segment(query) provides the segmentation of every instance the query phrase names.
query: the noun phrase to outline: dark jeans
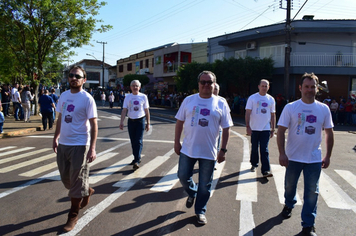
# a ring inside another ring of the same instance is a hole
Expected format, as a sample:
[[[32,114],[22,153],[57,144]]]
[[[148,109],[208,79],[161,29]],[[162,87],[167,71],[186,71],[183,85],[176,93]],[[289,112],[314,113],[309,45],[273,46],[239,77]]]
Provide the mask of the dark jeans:
[[[22,103],[14,102],[13,103],[15,109],[14,114],[14,118],[17,120],[22,119],[20,120],[24,119],[24,113],[23,108],[21,104]],[[20,112],[20,116],[19,118],[19,114]]]
[[[51,111],[47,112],[43,112],[41,111],[42,116],[42,120],[43,128],[45,131],[47,128],[47,119],[49,123],[49,128],[50,130],[53,126],[53,112]]]
[[[130,138],[132,149],[133,154],[134,158],[134,162],[139,163],[140,163],[141,158],[141,154],[143,146],[143,135],[145,128],[145,117],[141,117],[143,118],[135,119],[128,119],[128,130]]]
[[[8,108],[9,110],[9,104],[7,101],[6,103],[2,103],[3,111],[5,117],[9,115]]]
[[[259,147],[261,158],[261,164],[262,164],[261,168],[261,172],[263,173],[267,171],[270,171],[269,154],[268,145],[270,137],[270,131],[252,131],[251,140],[252,148],[251,146],[251,151],[250,162],[252,166],[257,167],[258,167],[259,160],[258,147]]]

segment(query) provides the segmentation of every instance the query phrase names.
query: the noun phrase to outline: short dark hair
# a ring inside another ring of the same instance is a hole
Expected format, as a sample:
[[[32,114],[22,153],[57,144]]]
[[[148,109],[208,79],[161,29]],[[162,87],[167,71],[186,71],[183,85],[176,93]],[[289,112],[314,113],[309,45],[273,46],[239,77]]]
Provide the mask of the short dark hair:
[[[319,84],[319,80],[317,76],[312,72],[313,73],[306,73],[308,72],[304,73],[302,77],[301,78],[300,84],[301,86],[306,78],[315,80],[316,84]]]
[[[199,74],[197,80],[198,78],[198,83],[200,81],[200,77],[205,74],[209,74],[213,76],[213,82],[216,83],[217,81],[216,76],[213,72],[209,71],[204,71]]]
[[[83,67],[82,67],[78,65],[74,65],[70,68],[69,72],[75,69],[78,69],[82,71],[83,73],[83,77],[85,80],[86,76],[86,73]]]

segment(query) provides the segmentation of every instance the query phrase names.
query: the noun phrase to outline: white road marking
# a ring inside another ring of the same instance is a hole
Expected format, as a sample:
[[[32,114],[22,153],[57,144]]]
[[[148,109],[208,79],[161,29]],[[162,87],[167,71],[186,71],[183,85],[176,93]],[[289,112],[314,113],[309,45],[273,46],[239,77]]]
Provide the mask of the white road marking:
[[[122,119],[118,116],[99,116],[99,118],[102,118],[116,120],[120,120]]]
[[[356,202],[349,197],[331,178],[322,171],[321,174],[319,182],[319,191],[321,195],[326,203],[330,208],[345,209],[350,209],[354,211],[356,214]]]
[[[279,200],[281,204],[285,204],[284,191],[284,184],[285,174],[286,168],[282,166],[278,165],[270,164],[273,173],[273,177],[278,195]],[[302,201],[298,193],[297,194],[297,201],[296,205],[302,205]]]
[[[232,130],[230,132],[236,135],[242,139],[243,141],[243,162],[249,162],[250,160],[250,154],[249,143],[248,139],[244,136]]]
[[[3,151],[9,149],[16,148],[16,146],[10,146],[6,147],[0,148],[0,151]]]
[[[356,176],[349,171],[343,170],[334,170],[346,181],[355,189],[356,189]]]
[[[178,164],[177,164],[162,178],[150,189],[151,191],[162,192],[169,192],[179,180],[177,176],[178,166]]]
[[[257,202],[257,179],[256,181],[257,176],[256,172],[251,172],[250,169],[250,163],[242,162],[241,164],[238,183],[237,185],[237,189],[236,200],[243,200],[253,202]]]
[[[37,154],[48,151],[52,150],[52,148],[42,148],[44,149],[40,149],[35,151],[30,152],[26,152],[26,153],[11,157],[2,159],[0,160],[0,164],[6,163],[9,162],[20,159],[22,158],[31,156]]]
[[[21,148],[14,150],[9,151],[0,153],[0,156],[4,156],[20,152],[26,151],[32,149],[36,148],[34,147],[24,147],[26,148]]]
[[[159,156],[144,165],[112,186],[120,188],[111,194],[105,199],[99,203],[94,207],[90,208],[90,211],[86,211],[84,215],[78,220],[77,224],[73,230],[63,235],[75,235],[78,233],[88,224],[103,211],[108,207],[131,188],[140,180],[145,177],[151,172],[159,166],[170,158],[169,156]]]
[[[240,214],[239,219],[240,217],[240,222],[239,235],[242,236],[253,236],[253,230],[255,227],[254,219],[253,216],[252,205],[250,201],[242,200],[240,206]]]
[[[41,166],[32,170],[19,174],[21,176],[29,177],[33,177],[34,176],[42,173],[55,168],[57,167],[57,162],[54,162],[43,166]]]
[[[43,161],[56,157],[56,154],[54,153],[53,153],[37,158],[26,161],[13,165],[3,168],[0,169],[0,173],[5,173],[18,169],[22,168],[26,166],[30,165]]]
[[[215,165],[216,170],[214,172],[213,176],[213,180],[211,188],[211,192],[210,197],[212,197],[215,191],[216,187],[217,184],[222,173],[222,171],[226,163],[226,161],[225,161],[221,163],[217,163],[217,161]]]

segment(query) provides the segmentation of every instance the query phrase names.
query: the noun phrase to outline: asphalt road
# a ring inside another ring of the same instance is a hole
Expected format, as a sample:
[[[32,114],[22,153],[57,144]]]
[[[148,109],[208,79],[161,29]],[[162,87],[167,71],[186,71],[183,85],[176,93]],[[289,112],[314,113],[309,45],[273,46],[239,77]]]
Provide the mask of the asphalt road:
[[[129,164],[132,159],[127,127],[122,131],[118,128],[120,120],[119,111],[99,108],[99,138],[97,144],[98,159],[91,166],[91,185],[96,191],[87,207],[80,211],[80,219],[75,229],[65,235],[227,235],[296,235],[301,231],[300,219],[301,205],[296,206],[290,219],[284,220],[280,215],[283,205],[283,183],[284,169],[278,165],[278,153],[275,136],[270,143],[270,157],[274,177],[267,179],[262,177],[259,168],[256,173],[249,172],[249,137],[245,137],[245,127],[234,126],[231,131],[226,162],[218,165],[214,175],[214,192],[208,204],[207,216],[208,224],[204,226],[197,225],[193,207],[189,209],[185,208],[186,195],[176,177],[178,157],[173,151],[173,143],[175,120],[168,113],[164,116],[152,115],[151,122],[151,131],[145,133],[142,163],[140,168],[135,172]],[[57,235],[62,233],[61,229],[65,223],[70,204],[67,192],[60,181],[56,167],[55,156],[51,150],[53,131],[38,132],[30,136],[2,139],[0,143],[0,235]],[[356,175],[355,134],[344,131],[335,131],[335,145],[330,167],[322,172],[316,228],[318,235],[354,235],[356,230]],[[303,178],[301,178],[298,188],[298,194],[302,199]]]

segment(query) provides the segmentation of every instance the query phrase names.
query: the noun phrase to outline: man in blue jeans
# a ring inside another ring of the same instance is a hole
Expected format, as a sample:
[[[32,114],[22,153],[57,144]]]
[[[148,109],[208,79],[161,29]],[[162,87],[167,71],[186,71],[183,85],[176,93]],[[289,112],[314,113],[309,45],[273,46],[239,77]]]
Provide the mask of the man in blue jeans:
[[[185,191],[188,195],[186,206],[188,208],[192,207],[195,199],[195,212],[199,224],[206,224],[207,220],[205,215],[210,194],[214,168],[216,160],[220,163],[225,161],[225,157],[226,149],[229,137],[229,128],[233,125],[228,104],[225,99],[218,96],[213,95],[213,91],[216,81],[216,77],[214,73],[210,71],[204,71],[198,75],[199,93],[186,97],[179,109],[175,117],[177,120],[175,130],[175,136],[174,149],[176,154],[180,155],[179,161],[178,174],[179,179]],[[196,184],[192,178],[194,166],[197,161],[199,162],[199,184]],[[221,144],[221,149],[217,151],[217,143],[219,136],[219,131],[220,125],[223,130]],[[183,129],[184,126],[184,138],[182,146],[180,140]]]
[[[292,214],[292,210],[297,202],[296,197],[296,192],[298,180],[302,171],[304,178],[304,202],[301,215],[302,221],[302,235],[316,235],[314,225],[317,212],[317,203],[319,191],[319,179],[322,168],[327,168],[330,163],[330,159],[334,141],[332,117],[329,108],[326,104],[316,101],[315,96],[317,92],[318,84],[318,78],[313,73],[309,74],[305,73],[302,77],[299,87],[301,94],[301,99],[286,105],[282,113],[278,122],[277,142],[279,151],[279,164],[286,167],[285,180],[285,205],[282,211],[283,218],[290,218]],[[322,134],[323,128],[325,131],[326,153],[323,159],[321,149]],[[287,144],[285,149],[285,131],[289,128]]]
[[[261,170],[263,177],[272,177],[273,175],[270,170],[269,155],[268,145],[269,143],[269,139],[273,137],[274,133],[275,125],[275,101],[273,97],[266,92],[269,90],[269,81],[263,78],[258,85],[259,92],[252,95],[248,98],[246,106],[245,120],[246,126],[246,131],[247,135],[251,136],[251,153],[250,160],[251,166],[251,170],[253,173],[258,166],[259,160],[258,147],[260,150],[261,166]]]

